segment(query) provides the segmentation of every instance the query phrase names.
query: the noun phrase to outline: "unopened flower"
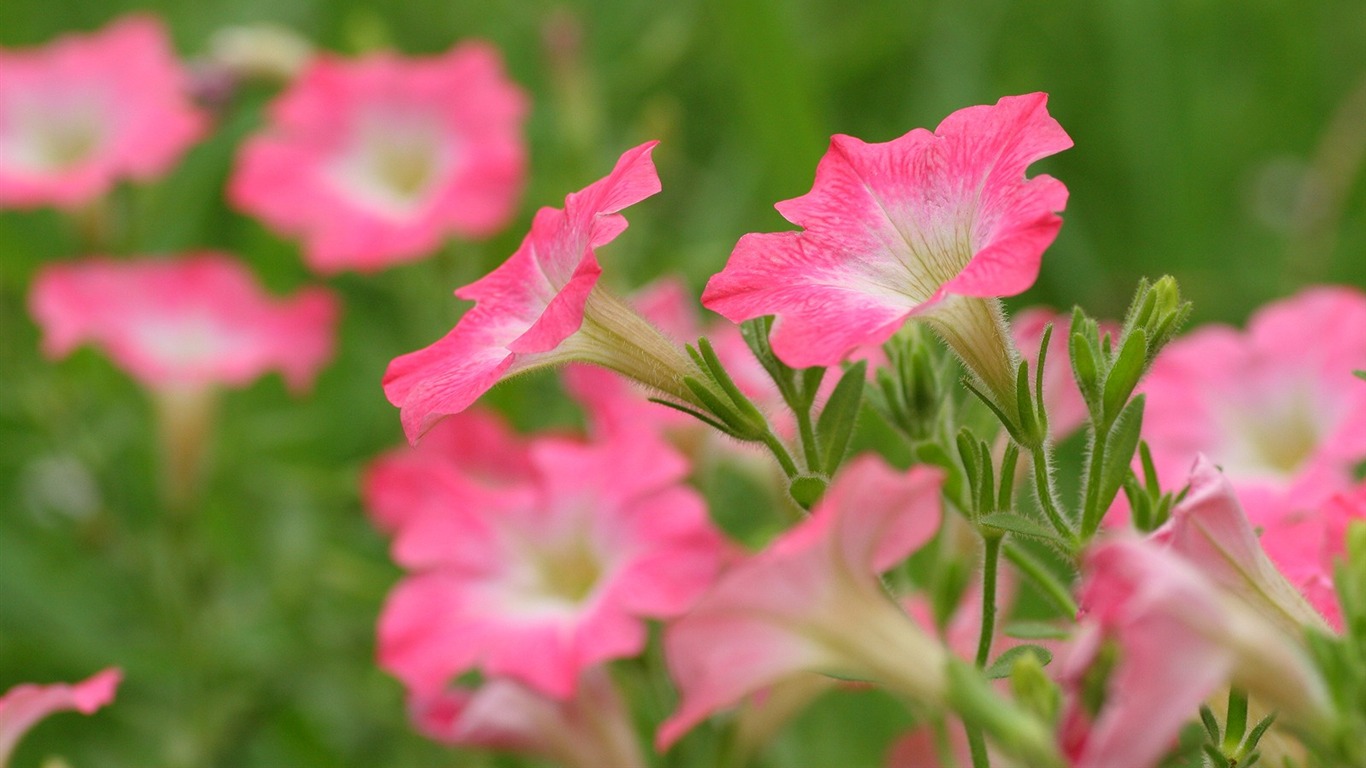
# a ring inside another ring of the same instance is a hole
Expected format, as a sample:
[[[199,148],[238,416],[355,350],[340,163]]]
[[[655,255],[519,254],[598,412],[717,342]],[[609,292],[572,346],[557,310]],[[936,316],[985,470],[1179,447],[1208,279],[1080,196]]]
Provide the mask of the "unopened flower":
[[[1220,467],[1236,491],[1254,527],[1281,526],[1282,519],[1316,509],[1333,494],[1348,490],[1354,482],[1352,469],[1366,454],[1366,385],[1351,373],[1366,366],[1366,295],[1347,287],[1320,287],[1265,307],[1252,316],[1245,333],[1225,326],[1207,326],[1171,343],[1157,359],[1142,388],[1147,394],[1143,432],[1162,480],[1174,486],[1201,453]]]
[[[319,56],[270,107],[268,128],[244,144],[227,193],[233,204],[285,235],[303,238],[306,261],[318,272],[332,273],[347,269],[370,271],[431,255],[447,236],[485,237],[504,227],[512,217],[525,177],[526,149],[521,127],[527,111],[526,94],[506,77],[497,51],[485,43],[466,43],[441,56],[409,60],[385,52],[354,61]]]
[[[118,669],[107,669],[80,683],[44,685],[24,684],[11,689],[0,697],[0,766],[6,766],[13,751],[19,741],[35,724],[49,715],[59,711],[72,710],[85,714],[91,714],[112,701],[122,676]]]
[[[808,519],[773,542],[767,549],[733,568],[689,612],[666,630],[665,647],[671,674],[681,692],[680,706],[658,731],[657,742],[664,749],[709,715],[763,688],[804,673],[819,672],[878,681],[928,704],[941,703],[947,692],[945,648],[925,634],[884,591],[878,577],[928,541],[939,527],[941,473],[921,466],[908,473],[893,470],[874,457],[850,461]]]
[[[384,377],[384,390],[390,402],[400,407],[405,433],[413,443],[442,416],[462,411],[501,379],[530,370],[567,362],[586,362],[610,368],[678,400],[689,402],[694,398],[681,380],[694,369],[677,345],[624,302],[596,285],[601,271],[594,249],[614,240],[628,225],[618,211],[659,191],[659,180],[650,156],[654,141],[625,152],[609,176],[567,196],[564,209],[542,208],[536,215],[529,233],[509,260],[477,282],[457,290],[456,296],[477,302],[445,337],[426,348],[393,359]]]
[[[85,342],[97,347],[146,388],[156,391],[185,391],[215,385],[242,388],[270,370],[279,370],[293,390],[309,388],[320,367],[331,357],[338,307],[334,296],[320,288],[306,288],[288,300],[276,300],[263,291],[247,268],[225,254],[203,253],[172,259],[149,258],[130,260],[99,258],[50,265],[39,272],[29,298],[30,310],[43,331],[42,350],[51,358],[63,357]]]
[[[456,675],[477,668],[486,675],[509,677],[555,699],[569,699],[583,670],[606,660],[636,655],[646,642],[645,618],[671,618],[687,610],[715,576],[728,552],[723,539],[710,524],[702,497],[679,483],[688,470],[684,460],[658,440],[633,432],[602,443],[586,444],[562,438],[541,438],[529,446],[532,480],[494,492],[466,493],[467,487],[445,485],[445,504],[431,504],[399,525],[394,546],[397,558],[417,572],[403,581],[389,597],[379,625],[380,662],[419,696],[443,690]]]
[[[1024,177],[1029,164],[1071,146],[1071,140],[1045,109],[1045,93],[1003,98],[996,105],[970,107],[951,114],[933,133],[919,128],[891,142],[872,144],[837,134],[818,168],[811,193],[776,205],[779,212],[803,231],[746,235],[739,241],[725,269],[710,280],[702,303],[735,322],[774,314],[773,351],[790,366],[835,365],[858,346],[882,344],[913,315],[928,321],[1002,403],[1013,404],[1015,356],[996,297],[1019,294],[1035,281],[1043,252],[1059,231],[1068,190],[1049,176]]]
[[[1077,768],[1153,765],[1173,744],[1182,725],[1195,717],[1199,704],[1230,683],[1248,691],[1261,705],[1277,710],[1281,721],[1307,727],[1322,726],[1330,712],[1326,689],[1296,637],[1287,633],[1204,576],[1180,555],[1153,542],[1123,538],[1098,545],[1086,555],[1080,598],[1084,617],[1062,670],[1073,696],[1064,719],[1062,741]],[[1097,710],[1083,693],[1088,670],[1097,662],[1107,641],[1116,644],[1119,655],[1109,673],[1103,700]]]
[[[409,708],[415,723],[422,734],[447,745],[507,751],[546,758],[566,768],[635,768],[645,765],[629,716],[606,671],[599,666],[586,671],[571,698],[558,700],[507,678],[494,678],[473,689],[455,688],[410,697]]]
[[[65,36],[40,49],[0,51],[0,207],[55,206],[72,209],[105,194],[119,178],[148,180],[166,173],[188,147],[205,132],[205,118],[191,106],[186,93],[188,78],[176,60],[161,23],[151,16],[137,15],[123,19],[94,34]]]

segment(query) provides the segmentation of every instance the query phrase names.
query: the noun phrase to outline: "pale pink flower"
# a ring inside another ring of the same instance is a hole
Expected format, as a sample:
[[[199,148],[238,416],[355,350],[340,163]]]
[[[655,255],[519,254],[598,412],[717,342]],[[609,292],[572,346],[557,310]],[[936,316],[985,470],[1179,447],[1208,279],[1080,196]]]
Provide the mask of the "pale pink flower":
[[[474,689],[458,688],[410,697],[409,710],[421,733],[444,744],[514,752],[547,758],[566,768],[634,768],[645,765],[629,716],[606,671],[597,666],[586,671],[572,698],[559,701],[506,678],[495,678]]]
[[[1182,502],[1173,508],[1171,518],[1149,538],[1177,552],[1220,587],[1242,599],[1290,635],[1297,635],[1306,627],[1326,630],[1324,620],[1282,574],[1296,572],[1306,581],[1331,574],[1331,562],[1324,562],[1328,553],[1323,540],[1324,526],[1302,522],[1290,530],[1265,531],[1260,543],[1228,479],[1202,455],[1191,472],[1189,490]],[[1295,534],[1311,534],[1318,534],[1311,547],[1305,547]],[[1267,551],[1278,551],[1285,561],[1273,565]],[[1296,537],[1293,543],[1279,541],[1282,535]],[[1334,598],[1329,580],[1327,597]],[[1299,584],[1302,593],[1308,584]]]
[[[37,276],[28,301],[32,313],[43,330],[42,350],[50,357],[61,358],[83,343],[93,344],[147,388],[156,391],[196,390],[216,385],[242,388],[272,369],[280,371],[293,390],[308,389],[321,366],[331,357],[338,309],[336,299],[322,288],[306,288],[291,298],[278,301],[264,292],[246,267],[225,254],[203,253],[172,259],[149,258],[130,260],[95,258],[46,266]]]
[[[1143,386],[1147,399],[1143,431],[1162,479],[1169,485],[1183,477],[1199,453],[1208,457],[1232,482],[1253,526],[1279,526],[1283,517],[1317,509],[1333,493],[1347,490],[1353,483],[1352,467],[1366,456],[1366,384],[1352,376],[1353,369],[1366,368],[1366,296],[1351,287],[1319,287],[1262,308],[1251,318],[1246,333],[1224,326],[1207,326],[1171,343],[1157,359]]]
[[[13,688],[0,697],[0,766],[5,766],[18,742],[36,723],[55,712],[72,710],[89,715],[112,701],[122,676],[119,670],[110,668],[103,671],[80,683],[44,685],[25,684]]]
[[[206,131],[206,120],[186,98],[187,78],[176,59],[160,22],[147,14],[123,18],[97,33],[65,36],[40,49],[0,51],[0,207],[79,206],[105,194],[119,178],[148,180],[166,173],[188,147]]]
[[[525,93],[506,77],[498,52],[486,43],[465,43],[440,56],[412,60],[381,52],[356,61],[320,56],[270,108],[268,129],[243,145],[227,194],[234,205],[284,234],[303,239],[306,261],[318,272],[332,273],[347,269],[371,271],[432,254],[447,236],[485,237],[504,227],[513,215],[525,178],[526,150],[521,128],[528,108]]]
[[[463,503],[468,497],[511,489],[531,481],[534,475],[528,442],[514,433],[495,412],[474,408],[448,418],[432,429],[421,444],[393,449],[371,462],[364,474],[362,492],[366,507],[375,526],[389,534],[396,533],[407,520],[431,512],[441,513],[448,504]]]
[[[640,433],[627,433],[601,443],[585,444],[558,438],[537,439],[529,448],[534,480],[521,485],[459,498],[410,517],[399,526],[394,548],[405,564],[418,570],[391,593],[379,625],[380,662],[420,696],[442,690],[455,675],[476,668],[491,676],[507,676],[556,699],[568,698],[583,670],[605,660],[636,655],[646,644],[645,618],[671,618],[687,610],[715,576],[728,552],[722,536],[710,525],[702,497],[679,482],[688,471],[685,462],[663,443]]]
[[[936,703],[946,691],[945,650],[921,630],[883,590],[878,577],[928,541],[940,526],[942,474],[926,466],[899,473],[872,456],[850,461],[808,519],[775,540],[767,549],[729,571],[693,610],[666,630],[665,647],[671,674],[682,694],[678,710],[660,727],[656,743],[664,749],[713,712],[734,705],[750,694],[802,673],[819,672],[876,680],[925,702]]]
[[[413,443],[443,415],[460,412],[501,379],[533,369],[572,361],[587,362],[611,368],[686,403],[694,398],[680,381],[693,368],[676,344],[620,300],[596,285],[601,271],[594,249],[613,241],[628,225],[618,211],[659,191],[659,181],[650,155],[654,141],[625,152],[610,175],[565,198],[565,209],[541,208],[520,248],[505,263],[480,280],[456,291],[458,297],[477,302],[446,336],[429,347],[393,359],[384,377],[384,390],[390,402],[400,407],[405,433]]]
[[[1230,683],[1246,690],[1263,705],[1277,710],[1282,721],[1310,727],[1322,725],[1330,710],[1325,686],[1297,640],[1215,585],[1179,555],[1159,545],[1136,539],[1117,539],[1095,546],[1086,556],[1081,590],[1082,622],[1063,666],[1064,684],[1073,690],[1061,737],[1064,748],[1077,768],[1152,765],[1172,746],[1182,725],[1196,717],[1200,703]],[[1106,640],[1116,641],[1120,657],[1109,675],[1105,700],[1098,712],[1089,712],[1077,690]]]
[[[913,315],[927,319],[994,393],[1013,388],[1013,356],[997,303],[980,300],[1020,293],[1035,281],[1043,252],[1057,234],[1068,191],[1048,175],[1025,179],[1025,169],[1034,162],[1071,146],[1071,140],[1045,109],[1045,93],[1002,98],[996,105],[964,108],[947,117],[933,133],[919,128],[891,142],[872,144],[838,134],[818,167],[811,193],[776,205],[781,214],[804,231],[746,235],[739,241],[725,269],[710,280],[702,303],[735,322],[776,314],[772,337],[774,353],[791,366],[835,365],[859,346],[882,344]]]

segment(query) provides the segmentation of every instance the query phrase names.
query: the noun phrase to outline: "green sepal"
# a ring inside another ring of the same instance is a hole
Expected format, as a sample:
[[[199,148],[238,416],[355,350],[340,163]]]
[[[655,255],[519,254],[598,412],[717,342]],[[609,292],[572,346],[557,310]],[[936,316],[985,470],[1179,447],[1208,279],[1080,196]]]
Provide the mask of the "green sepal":
[[[1131,474],[1130,466],[1139,442],[1143,419],[1145,396],[1139,395],[1127,404],[1115,420],[1106,439],[1104,460],[1101,469],[1098,489],[1088,489],[1088,503],[1081,531],[1083,539],[1089,539],[1097,530],[1100,520],[1113,501],[1127,476]]]
[[[1102,424],[1112,423],[1134,390],[1146,368],[1148,346],[1145,332],[1141,329],[1136,329],[1125,336],[1118,354],[1106,374],[1102,399]]]

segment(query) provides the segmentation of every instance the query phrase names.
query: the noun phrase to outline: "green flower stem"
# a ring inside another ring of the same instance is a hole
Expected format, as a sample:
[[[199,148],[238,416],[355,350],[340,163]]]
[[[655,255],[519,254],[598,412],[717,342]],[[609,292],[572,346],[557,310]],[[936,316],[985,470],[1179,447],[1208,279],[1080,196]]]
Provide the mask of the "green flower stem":
[[[770,430],[767,430],[761,439],[768,448],[780,465],[786,476],[790,479],[798,475],[799,471],[790,453],[779,438]]]
[[[988,661],[995,631],[996,609],[996,593],[999,559],[1004,537],[1002,533],[984,533],[982,535],[984,546],[982,588],[982,614],[979,638],[974,664],[979,670],[984,669]],[[990,761],[981,727],[974,725],[965,725],[972,761],[974,768],[989,768]]]
[[[1004,548],[1005,557],[1040,589],[1042,595],[1064,614],[1070,618],[1076,615],[1078,607],[1066,587],[1042,564],[1026,551],[1013,544],[1007,544]]]
[[[1106,455],[1106,446],[1110,425],[1093,425],[1086,481],[1080,532],[1082,540],[1089,540],[1099,526],[1100,518],[1104,510],[1099,509],[1099,495]]]
[[[804,455],[808,469],[813,472],[819,472],[822,466],[810,413],[811,409],[809,405],[804,408],[794,409],[797,420]]]

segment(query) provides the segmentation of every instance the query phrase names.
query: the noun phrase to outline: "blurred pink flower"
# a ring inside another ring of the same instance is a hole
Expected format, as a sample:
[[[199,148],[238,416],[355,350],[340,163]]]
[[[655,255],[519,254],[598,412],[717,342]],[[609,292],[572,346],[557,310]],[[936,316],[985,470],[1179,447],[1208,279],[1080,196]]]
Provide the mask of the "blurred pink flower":
[[[362,483],[365,505],[375,526],[389,534],[396,533],[407,520],[431,512],[440,513],[449,502],[484,493],[495,493],[530,482],[534,477],[528,442],[514,433],[495,412],[474,408],[448,418],[432,429],[421,444],[393,449],[373,461],[365,471]]]
[[[150,179],[166,173],[190,144],[206,131],[206,119],[192,107],[186,95],[187,77],[177,61],[160,22],[150,15],[135,15],[119,20],[97,33],[65,36],[40,49],[0,51],[0,207],[56,206],[73,209],[106,193],[119,178]]]
[[[354,62],[320,56],[271,107],[269,128],[243,145],[227,194],[234,205],[284,234],[303,238],[306,261],[318,272],[333,273],[347,269],[369,272],[431,255],[449,234],[480,238],[498,231],[511,220],[525,179],[526,149],[521,129],[528,108],[525,93],[506,77],[497,51],[486,43],[465,43],[440,56],[409,60],[382,52]]]
[[[610,175],[565,198],[565,209],[541,208],[521,246],[505,263],[480,280],[456,291],[458,297],[477,302],[445,337],[423,349],[393,359],[382,382],[389,401],[400,408],[405,432],[413,443],[442,416],[460,412],[500,380],[528,370],[571,361],[589,362],[616,370],[679,399],[691,400],[680,379],[692,367],[676,344],[633,310],[597,286],[601,269],[593,250],[614,240],[628,225],[618,211],[659,191],[659,180],[650,156],[654,141],[625,152]]]
[[[1072,146],[1071,140],[1045,109],[1045,93],[1002,98],[996,105],[964,108],[947,117],[933,133],[920,128],[885,144],[870,144],[838,134],[818,167],[811,193],[776,205],[781,214],[804,231],[744,235],[723,271],[710,279],[702,303],[735,322],[770,314],[777,315],[771,340],[775,353],[790,366],[835,365],[859,346],[882,344],[913,315],[926,318],[993,391],[1013,386],[1012,362],[998,307],[976,299],[1018,294],[1034,283],[1043,251],[1059,231],[1068,190],[1051,176],[1024,177],[1025,169],[1035,161]]]
[[[1148,396],[1143,431],[1161,477],[1168,485],[1180,480],[1200,453],[1220,467],[1233,485],[1253,526],[1280,527],[1288,517],[1315,510],[1334,493],[1347,490],[1353,483],[1352,467],[1366,456],[1366,384],[1352,376],[1353,369],[1366,368],[1366,295],[1349,287],[1319,287],[1264,307],[1252,316],[1246,333],[1224,326],[1207,326],[1171,343],[1158,358],[1142,387]]]
[[[899,473],[872,456],[851,460],[807,519],[774,541],[767,549],[731,569],[692,611],[665,630],[665,648],[671,674],[681,692],[679,708],[659,729],[656,744],[665,749],[706,717],[762,689],[804,672],[825,672],[875,680],[924,701],[935,702],[944,694],[946,651],[917,626],[885,592],[877,576],[898,563],[933,537],[941,520],[940,472],[923,466]]]
[[[1335,563],[1346,556],[1346,533],[1351,521],[1366,520],[1366,484],[1348,492],[1335,494],[1313,510],[1302,510],[1278,517],[1263,524],[1261,542],[1267,553],[1280,570],[1327,620],[1332,627],[1340,632],[1343,628],[1341,610],[1333,580]]]
[[[1199,705],[1215,691],[1230,683],[1246,689],[1261,705],[1278,711],[1283,721],[1320,725],[1329,711],[1326,690],[1295,635],[1288,634],[1215,585],[1178,554],[1151,542],[1135,539],[1115,539],[1096,546],[1086,556],[1080,593],[1082,622],[1063,664],[1063,683],[1072,693],[1063,721],[1061,743],[1076,768],[1153,765],[1172,745],[1182,725],[1196,717]],[[1086,675],[1107,639],[1118,643],[1119,657],[1109,676],[1105,699],[1098,712],[1089,711],[1081,693]]]
[[[72,710],[89,715],[112,701],[122,677],[120,670],[110,668],[103,671],[80,683],[44,685],[25,684],[14,687],[0,697],[0,766],[5,766],[19,740],[38,722],[54,712]]]
[[[1333,612],[1320,615],[1305,600],[1308,584],[1318,584],[1314,577],[1326,578],[1329,603],[1334,599],[1331,583],[1331,562],[1323,545],[1323,526],[1299,525],[1297,533],[1318,533],[1314,546],[1293,546],[1304,541],[1285,542],[1280,539],[1292,531],[1265,531],[1261,543],[1248,520],[1229,480],[1201,455],[1191,473],[1189,491],[1181,503],[1174,507],[1170,520],[1152,534],[1151,539],[1177,552],[1218,586],[1239,597],[1290,635],[1298,635],[1305,626],[1325,630],[1324,616],[1329,616],[1336,627],[1341,621],[1334,604],[1317,608],[1333,607]],[[1300,574],[1302,596],[1283,574]],[[1283,555],[1274,566],[1263,545]]]
[[[508,751],[547,758],[566,768],[634,768],[645,765],[630,718],[606,671],[596,666],[585,672],[572,698],[558,701],[512,680],[499,677],[485,682],[476,689],[457,688],[410,697],[410,711],[419,730],[431,739],[454,746]]]
[[[30,292],[29,307],[43,331],[42,349],[50,357],[61,358],[83,343],[92,343],[147,388],[156,391],[198,390],[213,385],[243,387],[270,370],[279,370],[292,390],[306,390],[332,353],[339,304],[324,288],[308,288],[281,302],[264,293],[248,269],[225,254],[203,253],[172,259],[149,258],[117,261],[103,257],[50,265],[40,271]]]
[[[379,623],[380,662],[420,697],[443,690],[452,677],[476,667],[489,676],[507,676],[558,700],[570,697],[582,670],[606,660],[634,655],[645,647],[645,618],[669,618],[683,613],[712,581],[729,551],[721,535],[711,526],[702,497],[679,483],[688,470],[685,461],[660,441],[640,433],[628,433],[600,443],[586,444],[560,438],[537,439],[529,448],[533,480],[476,496],[447,485],[445,504],[433,504],[399,524],[395,544],[396,557],[415,572],[392,592]]]

